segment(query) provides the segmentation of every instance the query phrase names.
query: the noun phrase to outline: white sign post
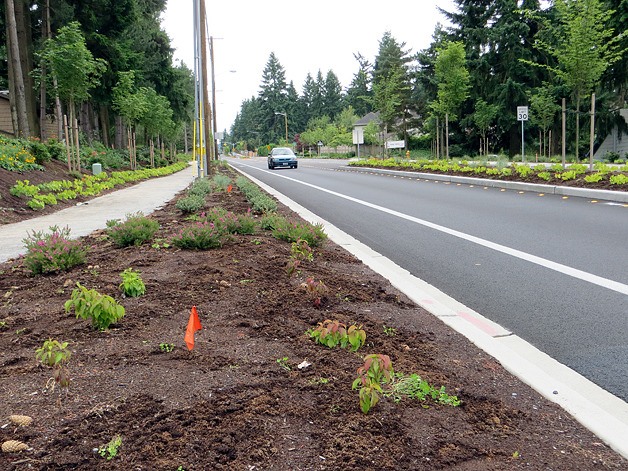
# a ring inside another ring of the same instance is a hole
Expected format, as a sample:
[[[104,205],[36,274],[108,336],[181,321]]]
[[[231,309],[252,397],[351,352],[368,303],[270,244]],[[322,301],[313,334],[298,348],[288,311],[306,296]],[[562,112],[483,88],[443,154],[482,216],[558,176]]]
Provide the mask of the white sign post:
[[[528,120],[528,106],[517,106],[517,121],[521,121],[522,137],[522,143],[521,147],[522,151],[522,162],[526,161],[525,160],[525,154],[524,131],[524,122]]]
[[[353,144],[357,144],[357,157],[360,158],[360,144],[364,144],[364,131],[363,127],[358,127],[353,128]]]

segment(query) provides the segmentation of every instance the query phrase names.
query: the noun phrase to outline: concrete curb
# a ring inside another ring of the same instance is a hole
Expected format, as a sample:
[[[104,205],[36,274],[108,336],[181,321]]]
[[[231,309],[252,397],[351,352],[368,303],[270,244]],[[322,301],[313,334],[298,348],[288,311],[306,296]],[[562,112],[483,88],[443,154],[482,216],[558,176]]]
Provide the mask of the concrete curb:
[[[628,455],[628,403],[606,391],[573,370],[555,360],[503,327],[460,303],[373,250],[276,190],[238,168],[231,166],[244,175],[309,222],[322,224],[331,240],[344,248],[376,272],[386,278],[398,289],[412,300],[500,362],[504,368],[550,401],[559,405],[579,422],[626,459]]]
[[[351,169],[364,170],[394,175],[402,175],[413,178],[447,182],[481,186],[493,188],[501,188],[519,191],[526,191],[565,196],[591,198],[589,199],[612,201],[622,203],[628,203],[628,192],[605,190],[600,190],[554,185],[537,184],[467,177],[403,171],[382,169],[366,167],[351,167]]]

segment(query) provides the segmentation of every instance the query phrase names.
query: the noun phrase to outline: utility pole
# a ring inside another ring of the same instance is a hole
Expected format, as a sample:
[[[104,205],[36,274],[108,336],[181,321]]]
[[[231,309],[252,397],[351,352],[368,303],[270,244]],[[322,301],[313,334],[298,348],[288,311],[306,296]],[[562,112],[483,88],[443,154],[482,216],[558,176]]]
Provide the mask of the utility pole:
[[[216,108],[216,91],[215,84],[214,61],[214,57],[213,36],[210,36],[210,56],[211,68],[212,90],[212,101],[213,133],[213,137],[214,155],[217,160],[219,156],[218,152],[217,137],[216,139],[217,131]]]
[[[202,70],[202,89],[205,121],[203,122],[205,133],[205,153],[208,164],[205,169],[205,175],[207,175],[209,170],[209,162],[213,159],[214,145],[208,145],[212,133],[211,130],[211,120],[212,114],[211,109],[211,105],[208,94],[207,67],[207,36],[205,0],[200,0],[200,26],[201,48],[201,62],[200,66]]]

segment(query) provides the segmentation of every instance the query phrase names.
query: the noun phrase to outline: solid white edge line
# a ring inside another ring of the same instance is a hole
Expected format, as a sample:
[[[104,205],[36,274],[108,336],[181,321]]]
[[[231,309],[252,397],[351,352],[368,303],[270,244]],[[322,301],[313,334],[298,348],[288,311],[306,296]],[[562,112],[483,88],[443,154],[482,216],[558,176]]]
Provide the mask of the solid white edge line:
[[[516,335],[503,335],[507,330],[438,290],[346,233],[289,198],[236,166],[231,166],[309,222],[322,224],[329,238],[355,256],[377,273],[386,278],[398,289],[415,302],[500,362],[504,368],[550,401],[556,403],[623,457],[628,459],[628,409],[628,403],[605,390],[565,365],[560,363]],[[461,307],[479,321],[479,325],[461,314]],[[482,323],[502,330],[492,336]]]

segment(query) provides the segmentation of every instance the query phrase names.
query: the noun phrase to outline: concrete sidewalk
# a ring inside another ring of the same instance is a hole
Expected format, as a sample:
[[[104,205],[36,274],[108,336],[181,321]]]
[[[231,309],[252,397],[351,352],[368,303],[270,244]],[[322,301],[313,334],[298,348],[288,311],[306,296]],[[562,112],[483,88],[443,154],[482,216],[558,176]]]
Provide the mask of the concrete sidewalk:
[[[95,230],[105,228],[107,220],[116,219],[124,219],[127,214],[141,212],[148,215],[172,199],[179,192],[183,190],[193,181],[197,174],[197,168],[191,164],[188,168],[171,175],[143,181],[130,187],[118,190],[76,206],[64,209],[49,215],[34,218],[14,224],[0,225],[0,263],[24,253],[22,240],[31,231],[47,231],[50,226],[69,227],[73,238],[87,235]]]

